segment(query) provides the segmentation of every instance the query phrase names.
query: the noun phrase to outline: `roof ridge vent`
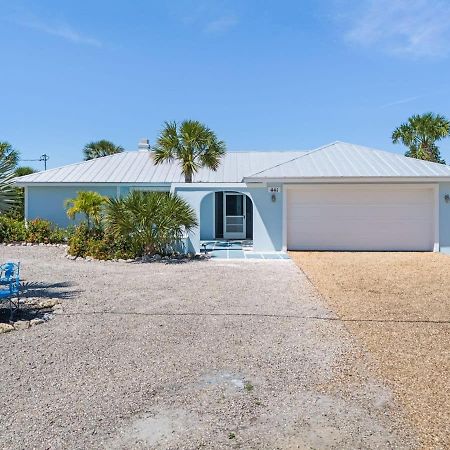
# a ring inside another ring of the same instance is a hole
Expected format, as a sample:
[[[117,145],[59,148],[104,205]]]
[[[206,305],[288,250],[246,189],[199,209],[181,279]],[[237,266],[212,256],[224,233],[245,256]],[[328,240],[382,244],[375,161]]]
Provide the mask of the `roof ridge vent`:
[[[149,139],[145,138],[143,138],[139,140],[138,145],[138,150],[141,151],[149,151],[151,147],[150,146]]]

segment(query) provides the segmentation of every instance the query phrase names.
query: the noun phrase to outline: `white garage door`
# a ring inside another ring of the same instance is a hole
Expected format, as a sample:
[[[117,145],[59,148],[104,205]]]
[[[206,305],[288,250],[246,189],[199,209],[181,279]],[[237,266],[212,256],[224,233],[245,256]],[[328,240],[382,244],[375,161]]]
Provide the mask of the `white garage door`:
[[[357,185],[350,186],[329,185],[310,187],[290,187],[287,191],[287,248],[293,250],[402,250],[432,251],[434,246],[434,192],[432,188],[388,185],[379,186]]]

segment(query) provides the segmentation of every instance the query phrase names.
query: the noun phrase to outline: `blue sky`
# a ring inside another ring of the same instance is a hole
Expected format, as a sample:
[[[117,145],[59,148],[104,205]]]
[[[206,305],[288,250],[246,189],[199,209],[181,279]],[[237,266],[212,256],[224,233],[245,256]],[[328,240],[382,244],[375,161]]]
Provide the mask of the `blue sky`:
[[[14,1],[0,0],[0,50],[2,65],[0,72],[0,140],[7,140],[20,150],[24,159],[33,159],[45,152],[50,155],[49,167],[82,160],[82,145],[92,140],[105,138],[134,151],[139,139],[147,136],[153,143],[165,120],[199,119],[214,129],[230,150],[308,149],[339,140],[400,152],[406,149],[389,141],[392,130],[412,114],[431,111],[450,116],[450,2],[442,0],[317,0],[313,1],[253,0],[212,0],[146,1],[142,0]],[[450,143],[450,139],[441,143],[442,154],[450,163]]]

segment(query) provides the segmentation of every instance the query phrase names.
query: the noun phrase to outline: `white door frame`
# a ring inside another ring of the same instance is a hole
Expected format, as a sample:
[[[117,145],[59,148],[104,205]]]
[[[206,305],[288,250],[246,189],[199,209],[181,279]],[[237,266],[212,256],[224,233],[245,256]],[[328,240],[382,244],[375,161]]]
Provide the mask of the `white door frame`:
[[[223,233],[224,239],[246,239],[246,195],[242,193],[236,192],[224,192],[223,211]],[[227,196],[241,196],[243,200],[243,214],[238,216],[227,216],[226,212]],[[227,217],[233,217],[242,218],[242,232],[226,232],[227,224]]]

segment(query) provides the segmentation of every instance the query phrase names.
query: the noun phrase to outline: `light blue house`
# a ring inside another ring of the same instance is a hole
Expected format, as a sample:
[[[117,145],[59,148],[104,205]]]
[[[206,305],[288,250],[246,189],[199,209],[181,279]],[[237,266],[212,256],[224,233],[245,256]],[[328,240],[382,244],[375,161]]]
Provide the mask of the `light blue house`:
[[[28,175],[17,179],[16,184],[25,188],[25,214],[27,219],[44,218],[63,226],[70,224],[64,208],[64,201],[82,190],[96,191],[110,197],[126,195],[130,190],[167,191],[175,192],[186,199],[196,211],[200,226],[189,235],[189,244],[192,250],[200,251],[200,240],[251,240],[255,251],[272,252],[292,250],[442,251],[450,253],[450,166],[408,158],[400,155],[345,143],[337,142],[308,152],[228,152],[217,172],[202,169],[195,175],[193,184],[186,184],[177,163],[154,165],[152,152],[146,148],[133,152],[126,152]]]

